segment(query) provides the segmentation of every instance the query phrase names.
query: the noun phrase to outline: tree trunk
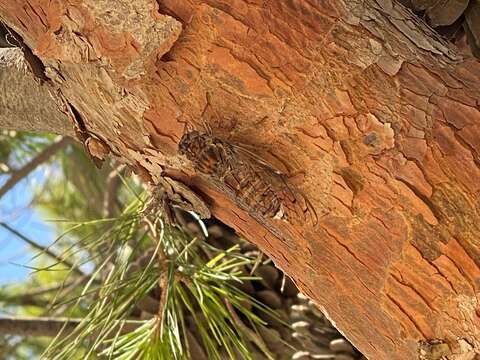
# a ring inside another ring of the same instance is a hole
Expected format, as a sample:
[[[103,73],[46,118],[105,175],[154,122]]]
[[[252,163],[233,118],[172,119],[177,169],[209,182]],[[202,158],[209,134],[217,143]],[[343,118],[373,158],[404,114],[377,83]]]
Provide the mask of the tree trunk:
[[[54,1],[48,0],[0,0],[0,15],[44,64],[49,86],[64,98],[93,155],[102,158],[107,150],[135,168],[145,179],[158,183],[164,174],[186,183],[207,201],[213,214],[266,251],[282,269],[292,277],[303,293],[314,300],[346,336],[370,359],[401,360],[423,358],[473,359],[480,351],[479,293],[480,235],[480,65],[476,60],[463,58],[399,4],[386,0],[345,1],[337,0],[233,0],[117,0]],[[206,122],[215,135],[235,144],[250,145],[261,156],[289,175],[287,182],[292,189],[298,189],[312,206],[294,222],[260,216],[255,210],[236,205],[235,197],[221,190],[211,179],[193,170],[192,164],[178,154],[177,145],[187,126],[201,130]]]

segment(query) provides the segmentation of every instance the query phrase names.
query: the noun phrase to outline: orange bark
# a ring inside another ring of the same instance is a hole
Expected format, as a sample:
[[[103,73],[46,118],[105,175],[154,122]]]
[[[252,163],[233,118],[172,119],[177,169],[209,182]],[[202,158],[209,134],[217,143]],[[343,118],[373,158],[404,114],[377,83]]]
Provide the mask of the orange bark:
[[[185,181],[209,202],[213,214],[264,249],[325,312],[345,334],[369,359],[399,360],[437,357],[427,344],[438,342],[446,345],[448,359],[473,359],[480,350],[479,307],[480,265],[480,64],[472,59],[464,59],[402,7],[390,1],[236,0],[140,0],[134,1],[0,0],[0,14],[43,62],[52,85],[83,121],[88,133],[106,144],[112,152],[156,183],[163,173]],[[215,134],[232,142],[256,146],[258,153],[290,175],[288,182],[301,190],[316,210],[319,223],[294,226],[276,219],[262,219],[238,208],[232,198],[221,192],[207,178],[193,172],[191,164],[177,154],[177,145],[187,123],[201,129],[203,117]]]

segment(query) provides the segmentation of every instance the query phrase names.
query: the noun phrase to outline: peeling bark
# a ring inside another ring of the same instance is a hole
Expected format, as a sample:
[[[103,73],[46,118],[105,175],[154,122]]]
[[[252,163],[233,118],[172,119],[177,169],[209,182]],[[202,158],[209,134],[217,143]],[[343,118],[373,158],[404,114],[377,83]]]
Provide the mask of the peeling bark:
[[[94,1],[0,0],[0,16],[23,37],[24,41],[43,62],[50,86],[61,94],[87,134],[106,145],[112,154],[137,169],[144,179],[158,184],[162,175],[185,182],[198,191],[211,206],[212,213],[266,251],[283,270],[290,275],[305,294],[316,301],[342,332],[370,359],[401,360],[433,357],[428,352],[439,344],[448,359],[473,359],[480,351],[479,293],[480,281],[480,180],[480,64],[474,59],[464,58],[399,4],[388,0],[342,1],[180,0]],[[190,163],[177,154],[177,145],[187,125],[202,130],[204,119],[216,135],[233,143],[254,146],[258,154],[289,175],[288,182],[300,190],[317,211],[317,225],[295,225],[276,219],[264,219],[237,207],[231,196],[220,191],[207,177],[195,173]]]

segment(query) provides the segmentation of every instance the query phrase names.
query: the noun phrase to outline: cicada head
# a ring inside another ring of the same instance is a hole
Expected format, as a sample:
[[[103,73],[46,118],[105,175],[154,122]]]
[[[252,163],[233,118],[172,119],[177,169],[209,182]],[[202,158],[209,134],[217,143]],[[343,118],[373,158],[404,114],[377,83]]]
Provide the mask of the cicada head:
[[[178,146],[180,154],[186,156],[189,160],[193,160],[197,155],[204,148],[205,142],[205,136],[194,130],[184,134],[181,139]]]

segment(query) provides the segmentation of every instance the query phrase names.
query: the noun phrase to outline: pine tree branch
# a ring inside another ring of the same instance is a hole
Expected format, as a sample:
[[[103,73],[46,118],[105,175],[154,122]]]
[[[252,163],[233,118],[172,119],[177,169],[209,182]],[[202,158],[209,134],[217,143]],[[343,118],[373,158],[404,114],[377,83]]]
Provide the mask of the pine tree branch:
[[[70,333],[79,325],[82,319],[76,318],[60,318],[38,317],[28,317],[0,316],[0,335],[15,335],[28,337],[37,336],[42,336],[55,337],[63,328],[62,336],[68,335]],[[121,332],[126,333],[130,332],[136,329],[143,322],[133,321],[127,321],[123,326]],[[117,325],[121,325],[119,321]]]
[[[224,302],[237,328],[241,331],[254,343],[258,346],[258,347],[269,359],[273,359],[273,358],[267,346],[264,341],[257,333],[253,331],[245,325],[236,312],[234,308],[228,299],[224,299]]]
[[[71,333],[76,327],[80,323],[81,319],[53,318],[13,317],[3,316],[0,319],[0,334],[4,335],[9,334],[9,335],[30,336],[45,336],[54,337],[64,328],[65,334]]]
[[[52,302],[41,297],[50,293],[57,292],[68,291],[69,287],[73,286],[77,286],[89,280],[89,277],[81,277],[79,278],[69,279],[68,281],[64,281],[44,286],[33,288],[32,290],[19,293],[16,294],[0,293],[0,301],[8,304],[19,305],[32,305],[40,307],[46,307]]]
[[[22,167],[12,173],[10,177],[4,185],[0,189],[0,199],[4,195],[10,190],[20,181],[28,175],[40,165],[46,162],[54,155],[59,151],[63,149],[68,145],[72,143],[72,139],[70,138],[64,137],[57,141],[56,141],[47,147],[36,156],[29,162]]]
[[[60,263],[61,263],[72,269],[74,271],[81,276],[84,277],[89,276],[83,272],[80,268],[73,263],[59,255],[56,254],[51,250],[49,248],[39,244],[33,240],[27,237],[10,226],[4,222],[0,222],[0,226],[4,228],[28,244],[33,248],[41,252]]]
[[[48,307],[49,301],[43,298],[36,296],[28,294],[17,294],[19,295],[7,296],[1,296],[0,301],[5,303],[9,306],[33,306],[41,308]]]
[[[72,280],[59,282],[52,284],[35,288],[29,291],[25,292],[18,296],[40,296],[69,287],[70,285],[78,283],[78,279],[70,279]],[[90,278],[86,277],[88,278],[82,278],[82,281],[85,281]],[[11,296],[14,297],[18,295],[16,295]]]

